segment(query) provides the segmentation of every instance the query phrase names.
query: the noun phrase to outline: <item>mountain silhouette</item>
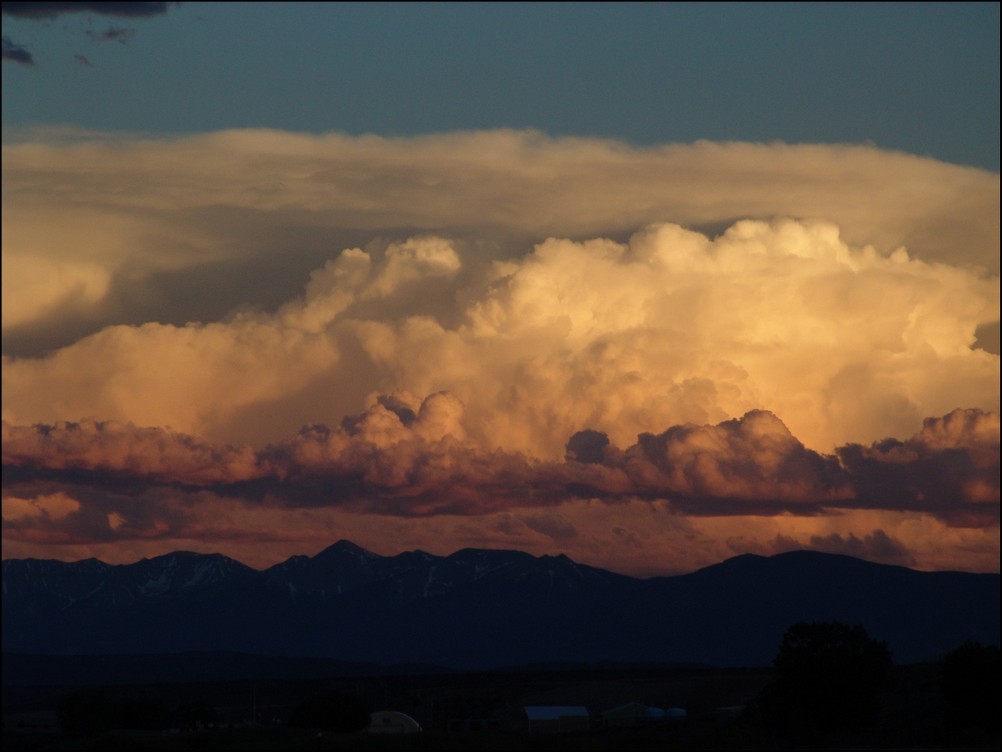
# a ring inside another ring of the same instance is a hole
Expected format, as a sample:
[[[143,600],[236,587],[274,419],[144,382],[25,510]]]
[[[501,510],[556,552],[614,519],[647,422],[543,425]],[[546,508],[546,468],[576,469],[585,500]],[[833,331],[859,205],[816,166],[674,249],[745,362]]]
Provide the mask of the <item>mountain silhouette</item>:
[[[999,643],[999,574],[923,572],[831,554],[801,551],[767,557],[745,554],[686,575],[638,579],[579,564],[562,555],[536,557],[520,551],[465,549],[444,557],[416,551],[383,557],[343,540],[312,557],[296,556],[260,572],[224,556],[178,552],[126,565],[109,565],[93,559],[72,563],[31,559],[3,560],[3,652],[42,655],[160,654],[223,651],[271,656],[307,656],[366,664],[431,664],[455,668],[495,668],[534,663],[642,662],[761,667],[771,663],[786,627],[798,621],[837,621],[864,626],[872,637],[887,642],[897,663],[935,660],[967,640]]]

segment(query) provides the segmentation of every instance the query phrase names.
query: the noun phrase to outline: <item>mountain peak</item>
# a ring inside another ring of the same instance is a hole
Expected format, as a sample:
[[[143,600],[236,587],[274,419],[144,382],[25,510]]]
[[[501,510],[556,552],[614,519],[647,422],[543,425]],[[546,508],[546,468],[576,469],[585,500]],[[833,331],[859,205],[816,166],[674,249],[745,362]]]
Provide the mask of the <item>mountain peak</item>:
[[[341,557],[349,556],[354,558],[365,559],[371,559],[380,558],[378,555],[363,548],[345,539],[340,539],[335,543],[318,553],[314,558],[324,558],[335,555]]]

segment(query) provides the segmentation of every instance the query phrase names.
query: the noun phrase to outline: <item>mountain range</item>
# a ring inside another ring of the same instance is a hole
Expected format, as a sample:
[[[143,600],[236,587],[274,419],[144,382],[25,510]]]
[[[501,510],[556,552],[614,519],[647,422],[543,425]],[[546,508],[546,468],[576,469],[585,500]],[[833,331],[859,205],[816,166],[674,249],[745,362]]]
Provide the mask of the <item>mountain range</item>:
[[[417,551],[382,557],[343,540],[312,557],[298,556],[261,571],[221,555],[177,552],[125,565],[111,565],[92,559],[72,563],[32,559],[9,559],[2,562],[3,653],[46,655],[128,655],[228,651],[269,656],[304,656],[372,664],[429,664],[462,669],[490,669],[534,663],[678,663],[717,666],[765,666],[771,663],[786,627],[800,621],[837,621],[864,626],[871,636],[887,642],[897,663],[934,660],[968,640],[998,645],[1000,625],[999,574],[923,572],[826,553],[799,551],[767,557],[745,554],[685,575],[639,579],[576,563],[564,555],[535,557],[519,551],[465,549],[444,557]]]

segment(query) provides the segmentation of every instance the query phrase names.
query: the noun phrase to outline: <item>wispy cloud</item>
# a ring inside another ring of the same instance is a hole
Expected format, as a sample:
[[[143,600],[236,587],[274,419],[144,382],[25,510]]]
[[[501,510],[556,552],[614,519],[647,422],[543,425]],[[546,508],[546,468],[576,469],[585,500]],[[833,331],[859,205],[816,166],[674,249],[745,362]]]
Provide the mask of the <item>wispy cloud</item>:
[[[878,561],[908,566],[915,564],[915,557],[901,542],[890,537],[883,530],[878,528],[871,533],[858,536],[853,533],[844,536],[838,532],[825,535],[813,535],[810,539],[810,549],[856,557],[874,561]],[[790,541],[791,550],[801,548],[801,544],[796,541]]]

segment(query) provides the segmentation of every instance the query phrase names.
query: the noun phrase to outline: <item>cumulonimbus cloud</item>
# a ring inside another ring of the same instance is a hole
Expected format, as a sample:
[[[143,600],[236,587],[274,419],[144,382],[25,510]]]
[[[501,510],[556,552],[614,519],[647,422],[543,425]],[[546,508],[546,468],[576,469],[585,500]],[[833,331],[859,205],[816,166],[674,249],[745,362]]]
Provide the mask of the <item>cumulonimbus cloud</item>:
[[[415,524],[428,536],[505,545],[574,545],[597,556],[613,538],[646,562],[655,544],[644,536],[648,509],[671,541],[701,540],[707,558],[792,545],[865,550],[902,563],[912,540],[923,540],[923,561],[937,561],[935,539],[944,534],[982,563],[997,557],[998,493],[999,355],[981,335],[998,322],[999,175],[863,146],[703,143],[640,148],[593,139],[552,139],[535,132],[494,131],[394,139],[246,131],[157,139],[59,131],[11,133],[3,152],[3,376],[5,541],[118,541],[298,540],[346,520],[378,539],[368,513],[404,541]],[[742,539],[737,521],[757,530],[755,541]]]
[[[218,322],[109,327],[40,358],[4,359],[4,419],[20,424],[90,417],[172,428],[215,441],[268,444],[311,422],[335,424],[382,393],[449,391],[465,403],[468,433],[486,446],[554,460],[563,456],[566,437],[587,428],[604,432],[619,446],[672,424],[716,422],[768,407],[807,447],[829,453],[836,445],[913,432],[925,415],[944,413],[959,405],[998,411],[999,356],[974,347],[975,330],[998,313],[999,281],[958,267],[913,259],[902,249],[886,258],[870,247],[852,248],[829,223],[745,220],[715,238],[671,224],[650,225],[624,244],[601,238],[582,242],[550,238],[522,257],[492,262],[475,279],[463,275],[470,263],[461,244],[430,234],[388,244],[379,252],[348,248],[312,272],[304,294],[269,313],[245,308]]]

